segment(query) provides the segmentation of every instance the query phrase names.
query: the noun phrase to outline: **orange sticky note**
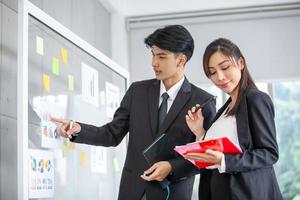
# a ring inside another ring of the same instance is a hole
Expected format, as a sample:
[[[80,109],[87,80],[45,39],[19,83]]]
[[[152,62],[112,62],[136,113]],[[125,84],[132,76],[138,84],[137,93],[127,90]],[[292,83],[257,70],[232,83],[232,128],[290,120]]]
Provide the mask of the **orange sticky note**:
[[[46,74],[43,74],[43,88],[46,92],[50,93],[50,76]]]
[[[86,167],[88,163],[87,158],[86,152],[80,152],[80,157],[79,155],[80,159],[80,164],[81,166]]]
[[[66,49],[65,48],[61,48],[61,55],[63,64],[67,64],[68,62],[68,53]]]

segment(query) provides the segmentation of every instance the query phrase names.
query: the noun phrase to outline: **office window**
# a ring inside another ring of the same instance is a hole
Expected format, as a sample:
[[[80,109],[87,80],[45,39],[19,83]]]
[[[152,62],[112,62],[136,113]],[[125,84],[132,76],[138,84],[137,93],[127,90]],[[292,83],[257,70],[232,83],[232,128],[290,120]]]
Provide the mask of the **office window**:
[[[282,193],[285,200],[300,200],[300,142],[300,101],[298,100],[300,97],[300,81],[285,81],[283,82],[276,82],[270,83],[262,82],[256,83],[257,87],[262,91],[268,93],[272,98],[274,104],[275,110],[275,121],[277,133],[277,139],[279,147],[279,161],[275,165],[275,169],[280,188]]]
[[[211,94],[215,96],[217,96],[216,102],[216,106],[217,110],[222,106],[224,102],[223,97],[222,91],[214,85],[210,84],[212,85],[204,85],[198,86],[201,88]]]
[[[255,82],[255,84],[259,90],[268,94],[271,96],[269,89],[270,84],[269,84],[266,82]]]
[[[283,82],[273,83],[273,100],[275,105],[277,136],[279,147],[279,160],[275,167],[280,188],[282,193],[285,200],[300,200],[300,132],[300,81],[292,81],[290,82]]]

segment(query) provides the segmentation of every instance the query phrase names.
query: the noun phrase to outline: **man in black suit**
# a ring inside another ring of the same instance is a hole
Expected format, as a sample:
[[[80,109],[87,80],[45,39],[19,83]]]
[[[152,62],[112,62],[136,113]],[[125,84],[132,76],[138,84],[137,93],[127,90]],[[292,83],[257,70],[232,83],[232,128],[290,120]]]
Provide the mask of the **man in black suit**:
[[[195,141],[195,136],[189,129],[185,121],[185,116],[189,108],[197,104],[202,104],[212,97],[210,94],[190,83],[184,75],[185,64],[191,58],[194,48],[194,42],[192,37],[188,31],[181,25],[172,25],[157,30],[148,36],[145,40],[146,45],[151,48],[152,56],[152,66],[155,73],[156,79],[146,80],[132,83],[122,100],[120,106],[116,111],[112,121],[100,127],[97,127],[77,122],[73,123],[68,120],[54,119],[52,120],[63,124],[60,128],[60,134],[66,137],[70,137],[73,142],[105,146],[117,146],[127,134],[129,131],[129,139],[125,164],[123,168],[119,192],[119,200],[138,200],[142,199],[153,200],[164,200],[167,198],[177,200],[187,200],[191,199],[194,179],[195,166],[183,158],[175,154],[171,159],[160,161],[150,167],[143,156],[143,151],[147,147],[159,136],[164,133],[171,138],[175,145],[181,145]],[[203,110],[205,120],[204,124],[206,128],[215,114],[215,102],[211,101]],[[171,182],[167,191],[160,186],[158,182],[166,178]],[[172,152],[174,151],[171,147],[168,151]]]

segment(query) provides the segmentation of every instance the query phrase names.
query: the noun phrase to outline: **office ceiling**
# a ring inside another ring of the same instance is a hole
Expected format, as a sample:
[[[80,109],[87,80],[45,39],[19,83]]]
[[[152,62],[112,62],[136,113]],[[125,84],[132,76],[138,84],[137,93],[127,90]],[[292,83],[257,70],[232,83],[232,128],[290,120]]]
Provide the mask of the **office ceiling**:
[[[214,9],[229,8],[250,6],[261,5],[275,4],[282,3],[299,2],[299,0],[99,0],[109,11],[113,13],[117,13],[126,17],[133,16],[141,16],[161,14],[179,13],[182,12],[196,11]]]

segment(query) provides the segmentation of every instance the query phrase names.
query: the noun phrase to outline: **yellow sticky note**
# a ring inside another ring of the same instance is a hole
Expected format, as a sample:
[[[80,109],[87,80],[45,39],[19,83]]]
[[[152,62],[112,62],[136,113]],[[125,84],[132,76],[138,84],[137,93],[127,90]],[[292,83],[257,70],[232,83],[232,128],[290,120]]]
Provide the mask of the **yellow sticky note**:
[[[120,171],[118,160],[117,158],[113,158],[113,166],[115,171],[118,172]]]
[[[68,75],[68,88],[70,91],[74,91],[74,76],[70,75]]]
[[[88,163],[87,158],[86,152],[80,152],[80,164],[81,166],[86,167]]]
[[[50,92],[50,76],[46,74],[43,74],[43,87],[44,91],[48,92],[49,94]]]
[[[38,36],[36,36],[36,52],[41,55],[44,55],[44,43],[43,38],[42,38]]]
[[[68,53],[66,49],[65,48],[61,48],[61,55],[63,64],[67,64],[68,62]]]
[[[53,74],[57,75],[58,77],[59,73],[59,60],[57,58],[53,57],[52,62],[52,70]]]
[[[70,142],[69,143],[69,148],[73,150],[77,149],[76,148],[76,143]]]

